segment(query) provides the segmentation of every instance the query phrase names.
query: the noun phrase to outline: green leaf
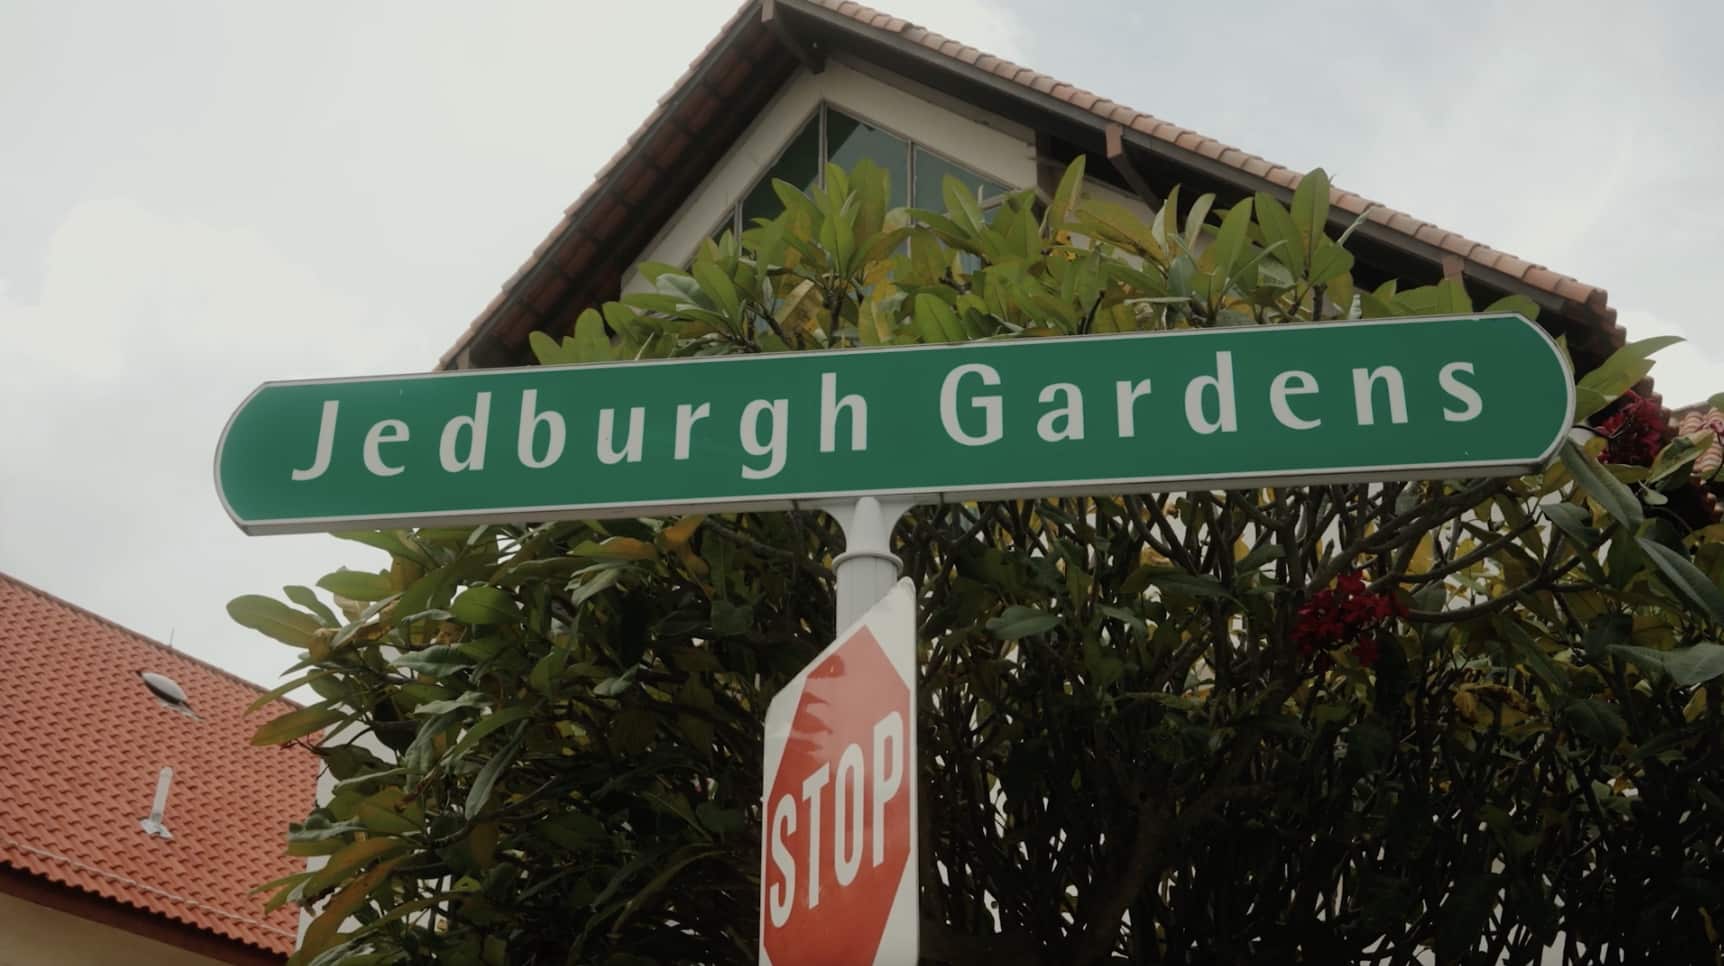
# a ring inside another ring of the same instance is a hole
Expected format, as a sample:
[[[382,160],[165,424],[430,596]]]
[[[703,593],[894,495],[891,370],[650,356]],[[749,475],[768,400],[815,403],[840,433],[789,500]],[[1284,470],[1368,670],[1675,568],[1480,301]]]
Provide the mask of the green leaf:
[[[1187,214],[1183,237],[1184,247],[1187,252],[1195,251],[1197,244],[1216,198],[1213,193],[1206,193],[1196,198]]]
[[[393,556],[411,560],[426,566],[432,566],[436,563],[413,538],[397,531],[344,531],[331,534],[339,539],[361,543],[385,551]]]
[[[741,296],[731,279],[714,263],[698,259],[692,270],[692,274],[723,315],[734,323],[740,320]]]
[[[1436,950],[1437,961],[1445,963],[1466,962],[1474,956],[1485,926],[1498,901],[1500,878],[1492,874],[1477,874],[1457,880],[1452,892],[1436,911],[1437,921]]]
[[[541,330],[530,331],[528,339],[529,346],[539,364],[549,366],[575,361],[570,358],[566,358],[562,344]]]
[[[249,740],[253,746],[268,746],[281,744],[306,736],[327,726],[346,719],[348,715],[344,710],[319,705],[315,705],[299,709],[274,719],[261,726]]]
[[[317,586],[341,597],[356,601],[371,602],[385,599],[395,593],[389,575],[348,570],[344,568],[326,575],[317,581]]]
[[[634,754],[645,751],[650,744],[657,731],[657,717],[649,710],[638,708],[624,708],[611,719],[609,733],[612,744],[620,754]]]
[[[1695,460],[1713,444],[1714,436],[1709,430],[1689,436],[1677,436],[1659,452],[1647,474],[1647,483],[1659,482],[1691,467]],[[1684,473],[1684,480],[1689,475]]]
[[[914,302],[914,317],[923,341],[928,343],[955,342],[965,341],[965,335],[961,324],[955,312],[945,301],[930,293],[924,292],[916,295]]]
[[[1505,296],[1492,303],[1484,309],[1486,313],[1511,313],[1518,314],[1530,321],[1536,321],[1540,310],[1536,302],[1526,296],[1517,294]]]
[[[1708,642],[1703,642],[1686,647],[1666,651],[1646,647],[1619,645],[1611,648],[1611,652],[1632,662],[1651,675],[1666,677],[1677,687],[1690,687],[1702,684],[1724,675],[1724,646]]]
[[[680,857],[671,862],[640,890],[627,901],[612,928],[618,929],[648,900],[658,893],[674,878],[695,862],[708,858],[719,858],[727,856],[724,850],[710,847],[687,846],[678,853]]]
[[[595,309],[587,308],[578,316],[572,335],[574,361],[589,363],[609,361],[613,358],[613,348],[602,317]]]
[[[385,860],[351,881],[338,893],[325,904],[315,919],[307,926],[296,956],[299,962],[304,962],[306,957],[319,955],[333,946],[343,923],[363,904],[366,896],[384,882],[394,867],[407,857],[403,856]]]
[[[452,711],[470,708],[483,708],[488,706],[490,698],[482,692],[470,691],[455,698],[435,700],[419,704],[413,708],[412,714],[417,717],[442,714]]]
[[[1149,582],[1164,592],[1182,593],[1201,598],[1210,598],[1233,599],[1233,595],[1218,581],[1211,577],[1174,570],[1168,570],[1154,575]]]
[[[399,655],[390,662],[393,666],[436,677],[440,677],[457,668],[473,665],[477,661],[455,645],[434,645],[417,651],[410,651]]]
[[[1615,706],[1597,699],[1585,699],[1569,705],[1563,713],[1564,720],[1575,733],[1606,750],[1614,748],[1626,734],[1626,724],[1621,714]]]
[[[524,739],[524,731],[496,754],[481,768],[467,794],[463,809],[464,816],[470,820],[476,818],[485,807],[503,770],[511,764],[522,746]]]
[[[1540,512],[1554,523],[1560,531],[1571,539],[1578,547],[1589,551],[1597,547],[1603,540],[1603,534],[1591,525],[1591,516],[1586,510],[1571,503],[1553,503],[1540,506]]]
[[[611,567],[584,580],[569,584],[570,605],[577,608],[598,594],[616,585],[622,574],[621,568]]]
[[[727,637],[744,635],[752,628],[754,619],[753,609],[750,605],[734,603],[721,599],[712,601],[710,621],[714,635],[721,637]]]
[[[1583,633],[1582,640],[1583,653],[1590,662],[1601,662],[1612,647],[1632,639],[1633,627],[1632,618],[1626,614],[1611,613],[1598,616],[1588,623]]]
[[[329,676],[333,673],[325,670],[316,671],[291,679],[261,695],[246,707],[246,713],[250,714],[278,699],[292,690]]]
[[[1212,260],[1216,272],[1223,277],[1231,276],[1244,251],[1247,240],[1247,230],[1251,222],[1252,199],[1247,198],[1234,205],[1224,216],[1214,241],[1204,253],[1205,258]]]
[[[500,709],[473,724],[445,757],[449,760],[458,760],[487,735],[508,724],[526,717],[533,713],[534,709],[527,705],[512,705]]]
[[[1601,466],[1595,459],[1570,441],[1565,441],[1559,454],[1565,467],[1585,492],[1601,505],[1610,516],[1631,532],[1637,531],[1644,522],[1644,515],[1640,502],[1629,488]]]
[[[1047,632],[1060,624],[1060,617],[1034,608],[1015,605],[1007,608],[999,617],[991,618],[987,623],[988,628],[1000,640],[1013,640]]]
[[[283,588],[285,595],[293,602],[315,613],[326,626],[338,629],[344,623],[329,607],[319,600],[310,588],[297,585],[291,585]]]
[[[635,667],[620,675],[607,678],[594,685],[593,694],[598,697],[616,697],[624,693],[633,685],[636,671]]]
[[[548,696],[554,696],[555,686],[568,659],[569,653],[567,649],[558,647],[547,652],[534,666],[528,676],[528,684],[535,690]]]
[[[1661,349],[1683,341],[1680,337],[1662,336],[1632,342],[1615,351],[1606,361],[1580,379],[1577,384],[1575,420],[1580,420],[1592,415],[1646,377],[1654,365],[1649,356]]]
[[[1080,152],[1069,165],[1062,176],[1054,195],[1046,216],[1050,234],[1071,220],[1076,214],[1076,206],[1079,199],[1084,181],[1085,163],[1085,155]]]
[[[1724,625],[1724,592],[1682,553],[1648,538],[1640,538],[1637,544],[1656,565],[1669,584],[1683,597],[1701,609],[1714,624]]]
[[[977,202],[968,188],[954,176],[946,175],[942,181],[942,196],[947,208],[947,214],[973,235],[985,228],[986,222]]]
[[[1317,248],[1311,259],[1309,274],[1309,281],[1314,285],[1325,284],[1351,270],[1354,264],[1354,256],[1347,250],[1325,238],[1317,243]]]
[[[1538,678],[1554,693],[1559,693],[1567,686],[1565,681],[1538,643],[1513,616],[1499,615],[1491,622],[1520,655]]]
[[[1258,192],[1255,197],[1255,212],[1266,243],[1274,247],[1273,256],[1286,266],[1294,276],[1304,276],[1306,246],[1297,226],[1288,212],[1274,196],[1266,192]]]
[[[1326,237],[1331,188],[1329,179],[1324,169],[1318,168],[1303,176],[1294,192],[1290,214],[1295,225],[1306,241],[1305,248],[1307,252],[1315,252],[1318,246],[1318,239]]]
[[[518,621],[521,616],[519,606],[507,592],[492,586],[480,585],[469,588],[456,597],[449,609],[454,620],[471,625],[488,625]]]
[[[227,612],[235,622],[258,631],[281,642],[309,649],[321,625],[315,617],[281,603],[277,600],[259,595],[243,595],[228,602]]]

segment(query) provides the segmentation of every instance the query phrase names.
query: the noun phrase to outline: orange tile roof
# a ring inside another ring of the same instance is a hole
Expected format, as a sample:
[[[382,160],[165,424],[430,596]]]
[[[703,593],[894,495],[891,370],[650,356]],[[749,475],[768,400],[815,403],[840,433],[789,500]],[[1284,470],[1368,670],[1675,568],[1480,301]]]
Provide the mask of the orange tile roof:
[[[1288,193],[1299,184],[1300,173],[849,0],[748,0],[695,60],[537,248],[438,363],[443,369],[498,363],[508,352],[475,356],[475,350],[494,342],[518,353],[531,329],[566,327],[578,309],[615,296],[622,273],[697,182],[716,152],[721,153],[773,90],[809,50],[799,50],[787,13],[807,25],[824,17],[842,32],[919,51],[956,76],[1005,85],[1021,103],[1069,109],[1097,128],[1116,124],[1126,139],[1157,146],[1162,155],[1189,167],[1221,173],[1241,190]],[[1370,210],[1359,238],[1372,236],[1446,272],[1450,260],[1470,277],[1500,290],[1526,292],[1562,318],[1549,321],[1570,336],[1571,350],[1594,360],[1625,341],[1605,290],[1466,238],[1344,190],[1333,189],[1330,201],[1339,220]],[[781,21],[777,33],[763,26],[763,12]],[[702,106],[723,102],[723,112]]]
[[[262,689],[0,573],[0,650],[8,664],[0,679],[0,724],[9,741],[0,771],[0,864],[271,953],[286,955],[294,946],[298,911],[288,906],[264,915],[264,896],[249,894],[254,886],[304,869],[304,860],[284,854],[287,823],[303,819],[313,804],[319,761],[303,748],[254,748],[247,740],[260,723],[293,707],[284,702],[244,715]],[[163,674],[181,685],[198,720],[158,703],[137,676],[142,670]],[[150,811],[160,769],[166,765],[174,770],[164,821],[173,838],[151,837],[138,824]]]

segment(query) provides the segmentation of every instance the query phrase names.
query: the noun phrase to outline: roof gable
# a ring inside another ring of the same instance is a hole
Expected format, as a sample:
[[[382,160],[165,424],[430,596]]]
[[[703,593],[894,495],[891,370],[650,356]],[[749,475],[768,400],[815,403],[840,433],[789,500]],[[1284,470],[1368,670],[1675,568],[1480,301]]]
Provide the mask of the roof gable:
[[[772,96],[798,68],[820,71],[829,52],[841,52],[1033,128],[1037,135],[1038,165],[1052,173],[1081,152],[1094,158],[1088,170],[1131,191],[1164,192],[1174,184],[1216,193],[1225,201],[1265,190],[1287,201],[1302,176],[1287,168],[848,0],[749,0],[720,32],[528,260],[443,358],[445,369],[514,364],[527,360],[526,337],[535,328],[561,334],[580,309],[617,296],[625,272]],[[1600,359],[1625,341],[1605,291],[1338,189],[1331,193],[1331,227],[1338,231],[1368,211],[1350,244],[1365,272],[1423,283],[1459,274],[1483,301],[1507,294],[1526,294],[1542,307],[1541,323],[1569,339],[1571,350],[1585,362]]]
[[[9,737],[5,768],[0,769],[0,864],[251,947],[283,955],[293,950],[298,912],[287,906],[266,915],[253,887],[303,869],[303,861],[284,854],[287,823],[302,820],[313,804],[319,761],[300,747],[256,748],[248,740],[259,723],[293,708],[283,701],[246,715],[262,689],[0,574],[0,646],[9,662],[0,682],[0,719]],[[157,702],[137,675],[143,670],[164,674],[182,686],[197,717],[192,719]],[[172,839],[147,835],[138,822],[149,814],[160,768],[175,769],[164,818]]]

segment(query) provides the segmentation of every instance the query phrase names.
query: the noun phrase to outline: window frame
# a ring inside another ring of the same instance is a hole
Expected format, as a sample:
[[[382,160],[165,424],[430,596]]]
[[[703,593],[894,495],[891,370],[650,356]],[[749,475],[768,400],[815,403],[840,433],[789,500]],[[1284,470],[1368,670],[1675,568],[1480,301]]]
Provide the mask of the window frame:
[[[914,202],[918,180],[915,152],[919,150],[951,166],[972,172],[977,179],[1002,189],[995,194],[975,199],[983,211],[998,207],[1007,197],[1021,189],[1005,184],[944,152],[918,141],[896,129],[826,99],[822,99],[793,128],[793,133],[767,163],[761,166],[747,183],[747,188],[728,205],[726,216],[707,231],[705,237],[711,239],[719,237],[727,230],[739,238],[747,226],[741,224],[742,204],[766,176],[783,160],[798,137],[812,119],[818,123],[818,169],[815,185],[824,190],[826,167],[830,164],[829,111],[839,111],[851,119],[893,137],[904,144],[904,167],[908,174],[905,196],[907,202]]]

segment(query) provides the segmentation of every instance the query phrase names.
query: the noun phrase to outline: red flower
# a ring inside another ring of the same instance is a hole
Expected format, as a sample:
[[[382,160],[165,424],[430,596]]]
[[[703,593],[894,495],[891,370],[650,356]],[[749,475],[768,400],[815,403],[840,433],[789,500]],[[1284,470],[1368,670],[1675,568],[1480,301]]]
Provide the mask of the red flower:
[[[1363,576],[1354,570],[1338,576],[1333,588],[1317,591],[1297,612],[1292,638],[1302,655],[1350,646],[1361,666],[1371,667],[1380,655],[1379,634],[1386,630],[1395,618],[1407,616],[1405,605],[1393,596],[1369,590]]]
[[[1661,408],[1658,403],[1642,397],[1630,390],[1625,392],[1610,411],[1610,415],[1596,426],[1599,433],[1608,440],[1603,456],[1604,462],[1622,465],[1651,465],[1662,447],[1664,427]]]

